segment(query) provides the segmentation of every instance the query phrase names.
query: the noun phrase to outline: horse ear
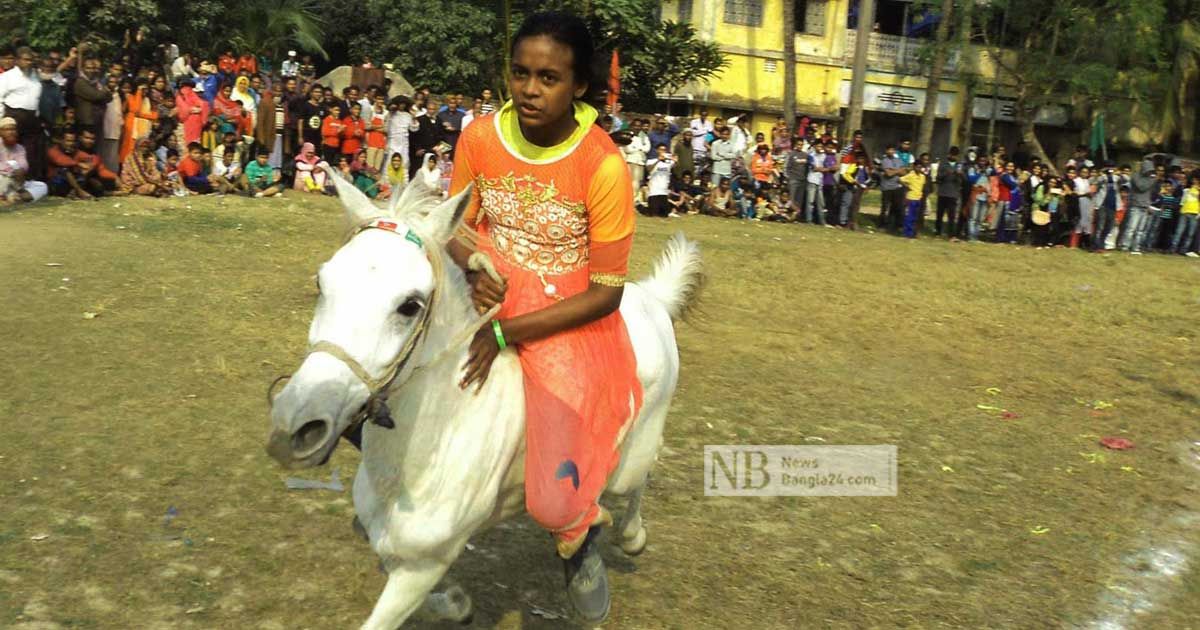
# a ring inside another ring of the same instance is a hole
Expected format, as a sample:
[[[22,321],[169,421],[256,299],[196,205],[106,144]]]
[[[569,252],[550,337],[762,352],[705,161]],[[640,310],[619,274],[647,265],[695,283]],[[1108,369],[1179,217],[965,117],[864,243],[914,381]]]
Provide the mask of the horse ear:
[[[467,186],[456,195],[442,202],[432,209],[422,220],[423,234],[439,243],[446,243],[455,232],[462,220],[466,210],[470,204],[474,185],[472,184]]]
[[[359,189],[336,173],[334,169],[326,162],[322,161],[318,166],[326,172],[328,178],[333,181],[340,200],[344,207],[347,221],[353,226],[361,225],[371,220],[385,215],[385,211],[377,206]]]
[[[400,213],[406,213],[413,209],[421,207],[427,201],[436,197],[439,191],[424,183],[419,171],[404,187],[401,191],[394,191],[391,197],[388,214],[393,217],[402,218]]]

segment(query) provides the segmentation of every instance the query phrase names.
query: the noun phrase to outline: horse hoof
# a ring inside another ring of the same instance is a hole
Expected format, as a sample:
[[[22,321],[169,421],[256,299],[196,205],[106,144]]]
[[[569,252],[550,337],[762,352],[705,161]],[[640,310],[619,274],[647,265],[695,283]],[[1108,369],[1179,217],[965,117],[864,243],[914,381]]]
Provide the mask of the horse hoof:
[[[645,549],[647,542],[647,534],[646,529],[643,525],[632,538],[624,538],[620,544],[622,551],[629,556],[636,556],[641,554]]]
[[[369,537],[365,528],[358,517],[356,515],[352,521],[352,530],[363,540],[369,542]]]

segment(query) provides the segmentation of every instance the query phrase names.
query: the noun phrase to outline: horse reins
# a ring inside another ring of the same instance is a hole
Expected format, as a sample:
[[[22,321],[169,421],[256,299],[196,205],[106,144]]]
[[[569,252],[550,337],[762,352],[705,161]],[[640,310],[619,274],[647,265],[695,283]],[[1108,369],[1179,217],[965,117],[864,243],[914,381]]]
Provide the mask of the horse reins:
[[[387,396],[412,378],[418,370],[435,364],[472,337],[480,326],[491,319],[501,309],[499,304],[483,314],[475,324],[468,327],[444,350],[423,366],[414,367],[403,381],[396,381],[426,332],[437,298],[437,281],[413,333],[392,361],[386,367],[381,378],[376,378],[338,344],[324,340],[318,341],[309,347],[305,357],[320,352],[332,356],[342,362],[368,389],[369,397],[342,434],[351,434],[367,421],[388,429],[394,428],[395,424],[387,405]],[[373,219],[355,228],[346,238],[342,246],[367,229],[379,229],[400,235],[401,223],[385,219]],[[442,278],[442,261],[440,256],[430,255],[421,237],[404,225],[405,231],[402,237],[421,248],[433,270],[434,279]],[[485,272],[499,281],[499,276],[486,256],[477,252],[470,257],[469,268]],[[272,382],[267,393],[269,405],[273,405],[275,387],[280,382],[289,379],[291,375],[282,375]]]

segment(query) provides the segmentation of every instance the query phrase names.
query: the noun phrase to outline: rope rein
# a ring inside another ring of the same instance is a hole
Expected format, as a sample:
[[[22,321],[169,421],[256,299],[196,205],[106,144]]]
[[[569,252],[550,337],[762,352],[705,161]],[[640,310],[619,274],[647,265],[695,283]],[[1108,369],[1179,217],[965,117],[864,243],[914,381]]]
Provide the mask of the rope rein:
[[[384,428],[394,428],[395,424],[387,405],[388,396],[412,379],[418,371],[431,367],[452,354],[472,339],[478,330],[499,312],[501,305],[496,305],[482,314],[455,336],[444,349],[423,365],[411,367],[403,379],[398,378],[424,337],[438,301],[439,289],[445,277],[442,256],[429,252],[421,238],[408,228],[402,237],[421,248],[433,270],[435,284],[415,329],[393,360],[385,368],[381,377],[376,378],[338,344],[322,339],[309,347],[305,357],[320,352],[332,356],[342,362],[368,389],[370,395],[343,434],[351,433],[368,420]],[[498,282],[502,281],[490,258],[481,252],[473,252],[468,261],[468,268],[473,271],[482,271]],[[373,219],[353,229],[344,241],[343,246],[363,231],[370,229],[380,229],[400,235],[398,223],[381,219]],[[291,374],[278,377],[269,387],[267,393],[269,406],[273,406],[275,387],[282,381],[290,379]]]

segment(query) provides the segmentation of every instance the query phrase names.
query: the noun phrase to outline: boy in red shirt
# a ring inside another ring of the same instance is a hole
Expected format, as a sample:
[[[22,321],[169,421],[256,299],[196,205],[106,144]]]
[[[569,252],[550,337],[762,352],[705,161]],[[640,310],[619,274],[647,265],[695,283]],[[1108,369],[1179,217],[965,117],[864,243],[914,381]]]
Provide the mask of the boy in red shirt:
[[[329,113],[323,120],[321,128],[322,142],[322,158],[331,165],[336,163],[341,154],[341,147],[342,133],[344,126],[341,119],[340,105],[334,103],[328,106]]]
[[[369,165],[377,171],[382,172],[383,165],[386,152],[388,113],[384,96],[377,93],[374,99],[374,106],[367,125],[367,145],[366,158]]]
[[[361,117],[361,105],[355,100],[349,107],[349,115],[342,122],[343,126],[342,133],[341,154],[352,161],[361,149],[366,135],[365,121]]]

